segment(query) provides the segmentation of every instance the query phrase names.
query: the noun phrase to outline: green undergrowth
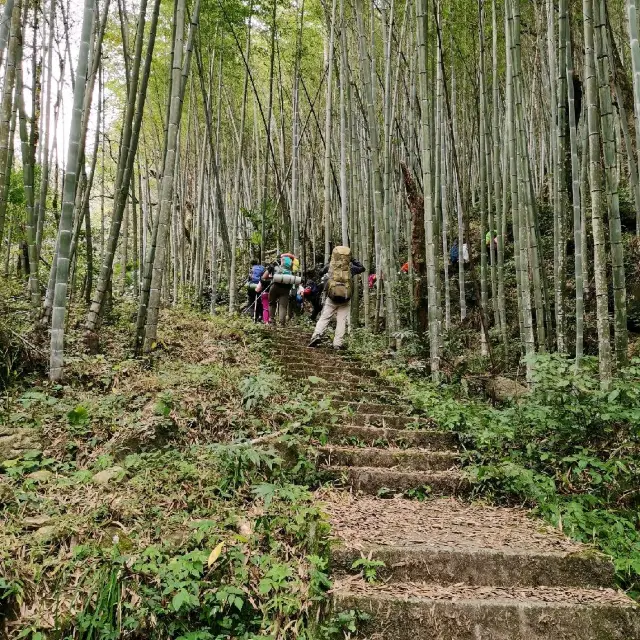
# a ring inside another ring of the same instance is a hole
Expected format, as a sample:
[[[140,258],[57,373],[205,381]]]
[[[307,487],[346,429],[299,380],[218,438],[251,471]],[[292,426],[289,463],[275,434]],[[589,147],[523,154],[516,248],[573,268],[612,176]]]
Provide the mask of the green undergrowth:
[[[326,410],[326,403],[316,403],[287,389],[276,368],[261,358],[265,348],[262,332],[243,320],[218,319],[179,310],[164,311],[156,352],[149,358],[134,361],[129,354],[129,311],[124,305],[116,309],[101,336],[103,354],[87,355],[72,332],[65,385],[51,385],[36,373],[11,387],[0,427],[36,432],[43,446],[13,459],[0,459],[0,632],[11,638],[93,639],[142,638],[205,640],[264,638],[305,639],[315,633],[317,612],[327,590],[328,522],[309,490],[319,481],[313,463],[303,451],[309,440],[320,435],[311,425],[317,412]]]
[[[538,514],[576,540],[592,544],[613,559],[619,584],[637,599],[640,595],[640,360],[636,359],[616,377],[609,391],[600,390],[596,359],[586,358],[577,374],[571,360],[555,355],[538,356],[533,363],[534,376],[531,390],[517,402],[494,406],[472,394],[464,379],[458,384],[432,385],[423,372],[395,366],[390,358],[382,360],[371,347],[363,349],[357,341],[352,354],[375,366],[401,389],[415,409],[432,417],[441,427],[459,434],[468,472],[474,481],[476,495],[498,502],[533,507]]]

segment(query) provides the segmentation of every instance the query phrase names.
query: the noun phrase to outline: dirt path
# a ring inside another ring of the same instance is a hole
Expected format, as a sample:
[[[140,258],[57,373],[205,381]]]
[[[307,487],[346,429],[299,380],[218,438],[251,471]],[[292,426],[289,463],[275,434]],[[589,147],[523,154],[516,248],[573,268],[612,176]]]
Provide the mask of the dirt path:
[[[286,363],[285,374],[299,380],[314,376],[323,380],[313,386],[319,397],[333,397],[332,404],[341,410],[337,421],[327,418],[328,444],[319,447],[321,468],[343,488],[322,492],[339,545],[333,553],[333,611],[358,610],[370,616],[359,627],[359,637],[380,640],[640,640],[640,610],[625,594],[615,589],[612,563],[589,548],[572,542],[522,510],[493,507],[464,501],[472,488],[459,466],[455,437],[442,431],[428,418],[413,416],[395,388],[376,378],[376,374],[326,348],[307,350],[308,335],[292,330],[280,330],[274,334],[275,356]],[[385,563],[375,569],[375,582],[367,582],[353,565],[360,557]]]

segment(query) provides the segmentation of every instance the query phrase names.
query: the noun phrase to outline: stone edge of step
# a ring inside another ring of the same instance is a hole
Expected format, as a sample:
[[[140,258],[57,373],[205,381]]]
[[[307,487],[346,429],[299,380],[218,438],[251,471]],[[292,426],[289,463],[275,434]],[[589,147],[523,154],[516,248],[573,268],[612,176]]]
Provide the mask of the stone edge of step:
[[[545,586],[554,588],[565,587],[594,589],[615,587],[615,569],[610,559],[601,554],[595,555],[589,548],[579,553],[538,549],[498,548],[494,549],[468,544],[453,546],[442,544],[420,544],[409,545],[367,545],[362,549],[343,544],[336,545],[332,550],[331,563],[334,576],[353,574],[352,564],[363,556],[370,559],[383,561],[386,565],[378,569],[377,576],[381,580],[397,582],[418,580],[446,585],[464,583],[471,586],[508,588]]]

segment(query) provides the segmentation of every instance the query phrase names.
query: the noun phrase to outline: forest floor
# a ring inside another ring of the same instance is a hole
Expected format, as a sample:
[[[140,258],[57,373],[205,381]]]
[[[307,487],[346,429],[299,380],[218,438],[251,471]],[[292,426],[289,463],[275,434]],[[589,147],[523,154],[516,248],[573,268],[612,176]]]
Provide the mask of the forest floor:
[[[37,371],[23,374],[8,390],[0,424],[0,435],[8,443],[0,460],[0,627],[11,637],[57,637],[167,637],[193,640],[229,636],[247,638],[284,629],[280,637],[302,638],[315,601],[326,588],[325,564],[327,529],[324,516],[307,487],[314,482],[315,466],[304,458],[297,464],[285,461],[270,444],[270,436],[313,410],[290,393],[275,369],[262,366],[263,333],[250,323],[173,310],[163,312],[157,350],[150,359],[137,360],[130,358],[129,327],[135,308],[120,304],[101,333],[101,355],[82,354],[81,334],[72,319],[64,385],[52,385]]]
[[[331,535],[355,543],[333,561],[342,572],[334,591],[347,584],[352,595],[370,580],[389,585],[394,558],[374,559],[370,547],[409,538],[412,544],[437,539],[444,547],[463,547],[470,523],[483,522],[474,543],[537,549],[571,554],[582,547],[553,531],[540,543],[541,525],[532,523],[524,512],[436,497],[453,487],[472,497],[525,504],[580,542],[593,542],[615,558],[619,584],[635,589],[640,546],[628,504],[596,509],[603,523],[596,522],[579,499],[589,488],[569,474],[574,491],[569,500],[558,482],[552,492],[542,470],[504,453],[504,421],[519,424],[512,413],[463,396],[459,387],[435,389],[416,374],[415,359],[405,353],[385,354],[376,338],[356,336],[344,362],[323,351],[305,362],[304,330],[295,330],[293,342],[286,334],[268,332],[241,319],[215,318],[180,310],[163,311],[157,351],[148,359],[132,360],[129,349],[133,307],[118,304],[101,332],[101,355],[83,354],[79,325],[71,321],[65,385],[49,385],[38,369],[38,345],[31,345],[29,369],[9,386],[0,423],[0,566],[0,629],[12,637],[158,637],[203,640],[233,637],[342,638],[358,624],[357,597],[318,631],[315,618],[331,584],[328,564]],[[439,427],[439,448],[411,457],[406,439],[389,448],[394,426],[411,431],[414,438],[434,437],[434,418]],[[408,465],[413,475],[430,463],[440,476],[397,488],[397,469]],[[337,366],[348,388],[357,372],[359,390],[351,399],[347,388],[331,399],[326,380]],[[351,496],[331,488],[335,482],[374,494],[355,505]],[[376,427],[387,429],[369,454],[364,441]],[[344,433],[336,451],[328,435],[352,424],[356,433]],[[353,456],[368,456],[365,476],[349,469],[360,464]],[[376,425],[382,402],[391,402],[396,408]],[[609,523],[619,533],[602,540],[599,527]],[[634,474],[636,449],[626,451],[628,472]],[[453,466],[450,438],[463,438]],[[363,408],[360,381],[366,386],[368,408]],[[452,598],[447,586],[437,597]],[[617,592],[609,590],[611,602],[619,602]],[[486,423],[497,423],[489,438]],[[583,526],[575,504],[583,506]],[[593,472],[593,460],[581,469]],[[516,467],[529,472],[524,481]]]

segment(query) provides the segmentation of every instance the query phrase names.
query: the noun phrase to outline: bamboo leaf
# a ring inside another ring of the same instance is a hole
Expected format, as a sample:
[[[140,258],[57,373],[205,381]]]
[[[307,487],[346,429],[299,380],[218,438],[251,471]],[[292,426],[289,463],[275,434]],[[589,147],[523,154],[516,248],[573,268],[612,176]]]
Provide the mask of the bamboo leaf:
[[[208,561],[208,567],[211,567],[217,560],[219,558],[224,547],[224,542],[220,542],[212,551],[209,556]]]

